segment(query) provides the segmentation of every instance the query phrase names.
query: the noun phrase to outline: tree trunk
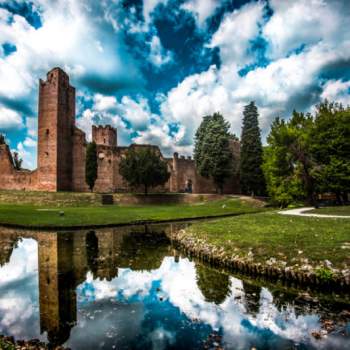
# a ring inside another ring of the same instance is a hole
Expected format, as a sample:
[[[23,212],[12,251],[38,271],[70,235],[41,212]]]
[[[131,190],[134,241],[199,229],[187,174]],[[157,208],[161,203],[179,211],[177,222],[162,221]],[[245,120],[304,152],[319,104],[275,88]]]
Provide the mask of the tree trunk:
[[[148,186],[146,185],[144,185],[144,194],[147,195],[148,195]]]

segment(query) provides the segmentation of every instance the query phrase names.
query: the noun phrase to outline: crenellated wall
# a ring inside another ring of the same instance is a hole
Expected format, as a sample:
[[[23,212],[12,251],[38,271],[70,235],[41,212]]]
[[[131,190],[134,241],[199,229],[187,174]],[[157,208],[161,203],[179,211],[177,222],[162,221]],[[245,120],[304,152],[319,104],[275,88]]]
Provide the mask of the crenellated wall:
[[[117,134],[116,129],[110,126],[111,125],[101,126],[102,125],[98,126],[93,125],[92,128],[92,140],[98,145],[102,145],[112,147],[116,147],[117,145]]]
[[[75,88],[70,85],[68,76],[61,68],[55,68],[47,73],[46,81],[39,80],[38,153],[38,168],[34,171],[23,170],[19,171],[15,170],[11,153],[7,145],[0,145],[0,189],[52,191],[70,191],[85,192],[89,191],[85,178],[85,170],[87,142],[85,133],[75,126]],[[185,192],[188,183],[192,183],[192,193],[215,193],[217,189],[212,181],[201,176],[197,173],[194,160],[189,157],[179,156],[176,152],[172,158],[164,158],[158,146],[133,144],[128,147],[120,147],[117,143],[117,130],[110,125],[98,126],[93,125],[92,130],[92,140],[97,144],[98,170],[98,176],[93,191],[102,193],[117,192],[143,192],[143,188],[131,188],[118,172],[121,159],[129,149],[146,148],[152,148],[168,165],[168,169],[171,175],[168,181],[165,185],[150,189],[153,192]],[[239,141],[231,139],[230,144],[234,158],[232,177],[225,182],[224,193],[239,193],[239,176],[238,169],[240,150]]]

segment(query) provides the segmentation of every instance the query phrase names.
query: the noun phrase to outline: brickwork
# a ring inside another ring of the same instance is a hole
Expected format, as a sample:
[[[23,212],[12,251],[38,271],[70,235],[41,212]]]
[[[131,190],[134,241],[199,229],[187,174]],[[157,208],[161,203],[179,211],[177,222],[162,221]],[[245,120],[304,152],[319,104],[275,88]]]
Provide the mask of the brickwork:
[[[72,190],[78,192],[85,192],[89,191],[88,185],[86,184],[85,177],[85,170],[86,148],[86,138],[85,133],[76,127],[75,126],[73,136],[73,150],[72,155],[73,159],[72,178]]]
[[[68,75],[59,68],[53,68],[47,75],[46,81],[39,80],[38,127],[38,166],[36,171],[23,170],[19,171],[15,170],[11,153],[7,145],[0,145],[0,189],[55,191],[71,191],[84,192],[89,191],[85,178],[86,147],[87,143],[85,133],[75,126],[75,88],[70,85]],[[172,158],[164,158],[158,146],[149,145],[138,145],[134,144],[127,147],[119,147],[117,141],[117,130],[109,125],[104,126],[92,126],[92,138],[97,145],[98,169],[98,176],[93,191],[102,193],[117,192],[142,192],[143,188],[130,188],[119,173],[119,165],[123,156],[130,148],[151,147],[167,162],[169,171],[171,175],[169,180],[165,185],[153,188],[151,192],[184,192],[189,182],[192,183],[192,193],[216,193],[216,188],[212,181],[202,177],[197,173],[194,160],[189,157],[186,158],[175,153]],[[224,193],[239,193],[239,178],[238,169],[240,150],[240,145],[238,141],[232,140],[230,144],[234,158],[234,170],[231,178],[227,180],[224,189]]]
[[[59,68],[53,68],[47,75],[47,81],[40,80],[39,88],[38,143],[38,179],[41,189],[51,191],[72,190],[72,153],[73,129],[75,121],[75,89],[69,83],[69,76]]]
[[[117,146],[117,136],[116,129],[111,127],[110,125],[102,126],[97,126],[93,125],[92,128],[92,140],[98,145],[103,145],[111,147],[113,147]]]

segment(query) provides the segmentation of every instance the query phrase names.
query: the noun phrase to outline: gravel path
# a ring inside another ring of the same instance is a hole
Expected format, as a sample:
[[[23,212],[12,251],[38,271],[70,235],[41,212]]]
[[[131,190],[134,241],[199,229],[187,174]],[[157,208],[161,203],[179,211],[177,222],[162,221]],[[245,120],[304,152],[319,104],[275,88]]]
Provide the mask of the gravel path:
[[[327,218],[341,218],[350,219],[350,216],[332,215],[322,214],[310,213],[306,213],[304,212],[309,211],[315,209],[314,207],[302,207],[304,208],[299,208],[287,210],[280,211],[277,213],[284,215],[293,215],[307,217]]]

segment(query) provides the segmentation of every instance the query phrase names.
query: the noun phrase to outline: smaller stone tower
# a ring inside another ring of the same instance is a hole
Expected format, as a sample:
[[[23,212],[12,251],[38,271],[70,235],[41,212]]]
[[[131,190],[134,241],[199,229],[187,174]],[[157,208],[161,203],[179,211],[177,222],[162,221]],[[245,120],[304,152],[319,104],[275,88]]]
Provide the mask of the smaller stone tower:
[[[97,126],[93,125],[92,130],[92,138],[94,142],[98,145],[102,145],[112,147],[116,147],[117,145],[117,134],[116,129],[110,126],[111,125],[101,126]]]

